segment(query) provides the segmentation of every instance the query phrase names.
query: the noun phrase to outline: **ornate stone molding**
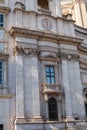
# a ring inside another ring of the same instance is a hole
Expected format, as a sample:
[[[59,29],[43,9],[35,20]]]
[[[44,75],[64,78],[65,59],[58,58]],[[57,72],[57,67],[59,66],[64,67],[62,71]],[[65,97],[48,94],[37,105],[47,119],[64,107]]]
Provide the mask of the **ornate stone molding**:
[[[41,84],[43,88],[42,93],[45,94],[56,94],[61,95],[62,93],[61,87],[60,84],[45,84],[43,83]]]
[[[7,53],[0,52],[0,59],[5,60],[9,57],[9,54]]]
[[[16,54],[28,56],[31,55],[35,55],[39,53],[40,52],[36,49],[38,48],[24,48],[20,46],[16,46],[14,50],[15,55]]]
[[[60,57],[61,59],[74,60],[79,60],[79,55],[77,54],[72,54],[60,53]]]
[[[1,6],[0,7],[0,12],[5,13],[9,13],[10,12],[10,8],[9,7]]]

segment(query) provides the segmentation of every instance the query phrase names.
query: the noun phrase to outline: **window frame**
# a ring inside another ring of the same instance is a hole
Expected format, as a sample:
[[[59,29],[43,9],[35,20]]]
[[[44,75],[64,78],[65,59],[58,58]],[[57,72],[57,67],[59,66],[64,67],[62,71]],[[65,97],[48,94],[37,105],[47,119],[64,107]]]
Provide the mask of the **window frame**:
[[[56,83],[56,79],[55,79],[55,66],[54,65],[47,65],[45,67],[46,82],[47,84],[55,84]],[[47,67],[49,67],[49,72],[47,72]],[[51,72],[51,67],[53,68],[53,72]],[[47,78],[49,79],[49,83],[48,83]],[[48,73],[48,74],[47,74]],[[53,80],[53,81],[52,80]],[[53,83],[52,82],[53,82]]]

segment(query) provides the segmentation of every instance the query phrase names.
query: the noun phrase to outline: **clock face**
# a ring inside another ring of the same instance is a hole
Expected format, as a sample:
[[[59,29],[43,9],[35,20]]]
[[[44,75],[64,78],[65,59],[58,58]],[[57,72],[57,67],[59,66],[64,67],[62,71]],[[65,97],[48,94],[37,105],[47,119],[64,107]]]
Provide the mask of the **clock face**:
[[[49,19],[45,18],[43,20],[42,18],[41,24],[43,28],[47,30],[51,30],[52,28],[52,23]]]

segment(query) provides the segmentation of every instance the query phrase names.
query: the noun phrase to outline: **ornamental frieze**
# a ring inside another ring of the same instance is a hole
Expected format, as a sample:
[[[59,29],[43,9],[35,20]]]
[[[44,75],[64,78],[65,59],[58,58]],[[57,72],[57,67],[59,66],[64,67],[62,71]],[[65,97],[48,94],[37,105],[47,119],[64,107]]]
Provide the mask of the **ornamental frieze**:
[[[14,50],[15,55],[16,54],[28,56],[30,55],[34,55],[38,54],[38,50],[35,48],[25,48],[20,46],[16,46]]]

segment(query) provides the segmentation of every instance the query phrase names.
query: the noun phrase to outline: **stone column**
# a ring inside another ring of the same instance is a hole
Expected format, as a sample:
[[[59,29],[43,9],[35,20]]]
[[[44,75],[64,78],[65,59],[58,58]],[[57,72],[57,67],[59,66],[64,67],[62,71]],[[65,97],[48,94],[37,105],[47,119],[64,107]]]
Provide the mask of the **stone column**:
[[[76,95],[77,99],[77,103],[78,115],[80,118],[85,118],[85,110],[84,103],[83,94],[82,90],[83,92],[82,88],[83,90],[81,82],[80,70],[79,63],[80,62],[76,61],[74,63],[74,75],[75,81],[74,79],[77,89]]]
[[[58,95],[58,120],[61,120],[62,118],[61,113],[62,115],[62,104],[61,95]]]
[[[54,5],[55,12],[55,16],[60,17],[62,17],[61,9],[60,0],[55,0],[55,7]]]
[[[80,7],[79,2],[80,1],[76,0],[75,3],[74,9],[75,19],[77,25],[82,26],[82,24],[81,14]]]
[[[21,0],[20,1],[16,1],[15,5],[15,9],[16,8],[14,12],[15,12],[15,26],[22,27],[23,25],[23,16],[22,11],[23,5],[21,1]],[[17,9],[17,10],[16,11],[16,9]]]
[[[30,11],[37,12],[37,0],[25,0],[25,5],[26,11]]]
[[[16,55],[16,118],[24,118],[24,88],[23,75],[23,57],[20,55]]]
[[[86,18],[87,14],[86,7],[85,3],[86,5],[85,0],[80,0],[80,4],[81,12],[82,16],[81,14],[83,25],[85,27],[87,27],[87,16]]]
[[[40,99],[39,86],[39,81],[38,68],[38,60],[37,56],[32,56],[32,61],[31,59],[32,65],[31,69],[32,75],[31,73],[32,79],[31,83],[32,81],[32,89],[33,93],[32,91],[33,101],[33,118],[35,122],[37,118],[37,122],[39,120],[41,120],[40,111]]]
[[[55,12],[54,1],[52,0],[48,0],[49,6],[49,10],[50,10],[52,15],[55,16]]]
[[[47,116],[45,116],[47,120],[49,120],[48,107],[48,95],[46,94],[44,95],[45,103],[45,115]]]
[[[62,62],[62,80],[65,94],[65,106],[66,118],[70,120],[73,118],[72,113],[71,99],[70,90],[69,77],[68,73],[69,75],[68,68],[68,61],[65,59],[63,59]]]

